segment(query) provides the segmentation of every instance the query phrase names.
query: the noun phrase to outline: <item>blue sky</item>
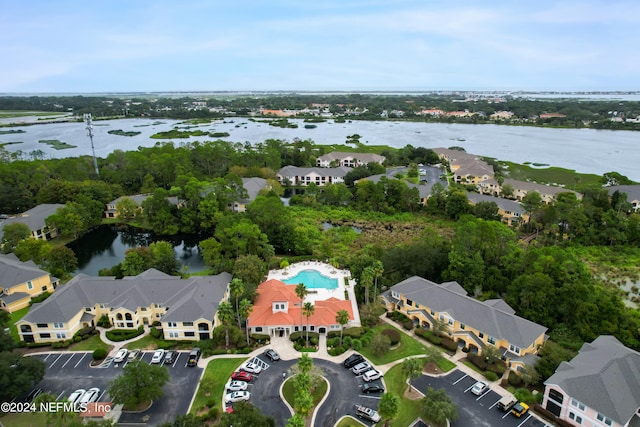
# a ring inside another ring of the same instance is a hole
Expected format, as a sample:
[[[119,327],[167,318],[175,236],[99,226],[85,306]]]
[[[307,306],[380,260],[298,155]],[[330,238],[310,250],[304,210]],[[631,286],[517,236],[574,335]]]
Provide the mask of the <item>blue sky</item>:
[[[640,2],[636,0],[519,1],[335,0],[175,1],[0,1],[0,92],[59,92],[66,93],[147,91],[340,90],[353,91],[414,90],[640,90]]]

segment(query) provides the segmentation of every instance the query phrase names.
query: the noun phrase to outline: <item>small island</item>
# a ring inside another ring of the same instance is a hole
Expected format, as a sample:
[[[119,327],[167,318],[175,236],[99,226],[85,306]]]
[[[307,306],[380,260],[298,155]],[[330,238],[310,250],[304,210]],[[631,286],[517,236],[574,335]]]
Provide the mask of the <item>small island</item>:
[[[58,140],[40,140],[37,142],[44,144],[50,145],[53,149],[60,150],[74,148],[78,147]]]
[[[141,132],[137,131],[124,131],[121,129],[115,129],[117,130],[112,130],[108,131],[108,134],[111,134],[121,136],[131,137],[136,136],[141,134]]]

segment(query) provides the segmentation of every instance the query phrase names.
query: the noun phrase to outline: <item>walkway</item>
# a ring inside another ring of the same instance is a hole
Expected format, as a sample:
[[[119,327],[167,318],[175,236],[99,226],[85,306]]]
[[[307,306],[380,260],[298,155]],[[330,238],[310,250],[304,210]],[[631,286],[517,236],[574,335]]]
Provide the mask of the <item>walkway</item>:
[[[150,329],[148,325],[144,325],[144,333],[138,336],[128,340],[115,342],[107,338],[106,333],[109,329],[104,328],[99,326],[95,326],[97,331],[98,329],[101,340],[105,343],[113,347],[110,353],[114,357],[119,349],[123,347],[127,344],[135,341],[148,334]]]

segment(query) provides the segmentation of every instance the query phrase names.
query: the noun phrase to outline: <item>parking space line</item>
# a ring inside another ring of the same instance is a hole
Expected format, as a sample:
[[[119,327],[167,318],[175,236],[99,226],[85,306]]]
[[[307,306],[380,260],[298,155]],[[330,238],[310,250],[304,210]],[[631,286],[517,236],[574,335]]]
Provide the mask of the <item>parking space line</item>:
[[[61,400],[63,395],[64,395],[66,390],[64,390],[57,396],[56,400],[58,401]]]
[[[463,376],[451,384],[455,385],[468,376],[469,375],[465,374]],[[469,387],[469,389],[465,390],[465,392],[469,390],[473,386]]]
[[[50,352],[49,355],[48,353],[44,359],[45,362],[52,354]]]
[[[379,400],[382,398],[380,397],[373,396],[361,394],[358,396],[360,397]]]
[[[180,354],[178,351],[176,359],[172,365],[172,367],[175,367],[177,363],[178,359],[179,360],[181,352]]]
[[[505,419],[511,412],[509,409],[502,418],[503,419]]]
[[[102,402],[102,399],[106,392],[106,388],[105,390],[103,390],[101,394],[97,400],[98,402]]]
[[[529,420],[532,416],[530,413],[527,418],[520,423],[517,427],[521,427],[522,426],[527,422],[529,421]]]
[[[497,401],[492,405],[488,408],[491,409],[497,405],[500,400]]]
[[[82,357],[80,359],[74,366],[74,368],[77,368],[82,361],[86,356],[86,355],[90,353],[84,353]]]
[[[62,354],[60,354],[53,362],[50,366],[49,364],[49,368],[53,367],[58,360],[64,355]]]
[[[71,358],[70,356],[69,359],[63,364],[61,368],[63,368],[72,360],[75,355],[76,354],[71,354]]]
[[[476,400],[477,401],[484,397],[485,396],[491,391],[489,390],[487,390],[484,394],[480,395]]]

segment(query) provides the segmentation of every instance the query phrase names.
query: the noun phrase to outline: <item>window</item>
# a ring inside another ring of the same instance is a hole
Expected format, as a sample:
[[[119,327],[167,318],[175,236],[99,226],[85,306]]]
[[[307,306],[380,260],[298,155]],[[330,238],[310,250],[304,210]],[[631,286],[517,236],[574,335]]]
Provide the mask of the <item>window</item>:
[[[188,326],[193,326],[193,322],[183,322],[183,326],[187,327]]]
[[[514,345],[510,344],[509,349],[512,352],[519,355],[521,350],[520,348]]]
[[[32,290],[33,289],[33,285],[31,281],[28,281],[27,284],[27,288],[28,290]]]
[[[263,328],[261,327],[255,327],[255,332],[262,332],[263,330]]]
[[[605,423],[606,425],[611,426],[612,424],[612,420],[602,414],[598,413],[597,416],[597,420]]]
[[[56,333],[56,338],[59,339],[66,339],[66,334],[64,333]]]
[[[490,344],[495,345],[495,338],[491,336],[488,336],[487,341]]]
[[[46,323],[37,323],[37,327],[40,328],[48,328],[48,324]]]
[[[548,394],[549,398],[560,404],[562,404],[564,400],[564,395],[556,390],[552,389],[550,389]]]
[[[445,321],[445,316],[442,314],[439,315],[439,320],[441,321]]]
[[[186,331],[188,332],[184,332],[184,336],[187,337],[195,337],[195,332],[191,331]]]
[[[128,328],[133,328],[134,326],[132,322],[128,322],[127,325]]]
[[[44,292],[48,291],[47,290],[47,286],[45,285],[46,286],[42,286],[41,290]]]
[[[145,307],[140,307],[140,311],[147,311],[147,308]]]
[[[467,326],[463,323],[460,323],[460,329],[464,330],[466,327]]]
[[[430,313],[433,317],[435,315],[435,311],[432,309],[431,308]]]
[[[177,326],[177,322],[167,322],[167,327],[172,328],[178,327]]]
[[[570,419],[575,421],[578,424],[582,424],[583,419],[579,416],[573,413],[574,412],[569,412],[569,417]]]
[[[179,333],[177,332],[169,332],[169,338],[177,338],[179,337]]]
[[[406,302],[408,306],[413,306],[413,301],[409,299],[407,299]]]
[[[578,408],[582,411],[584,411],[586,407],[585,406],[584,404],[580,402],[575,399],[572,398],[571,401],[571,405]]]
[[[451,325],[455,324],[454,323],[454,320],[451,318],[448,319],[448,324]]]
[[[91,312],[92,308],[90,307],[85,307],[85,312]]]
[[[51,337],[51,334],[49,333],[41,333],[40,336],[41,339],[46,339]]]
[[[479,332],[479,337],[480,339],[484,338],[484,334],[483,332]]]
[[[392,291],[391,294],[393,298],[398,299],[399,299],[399,295],[396,291]]]
[[[60,329],[64,328],[64,324],[59,322],[55,322],[54,324],[54,328],[59,329]]]

